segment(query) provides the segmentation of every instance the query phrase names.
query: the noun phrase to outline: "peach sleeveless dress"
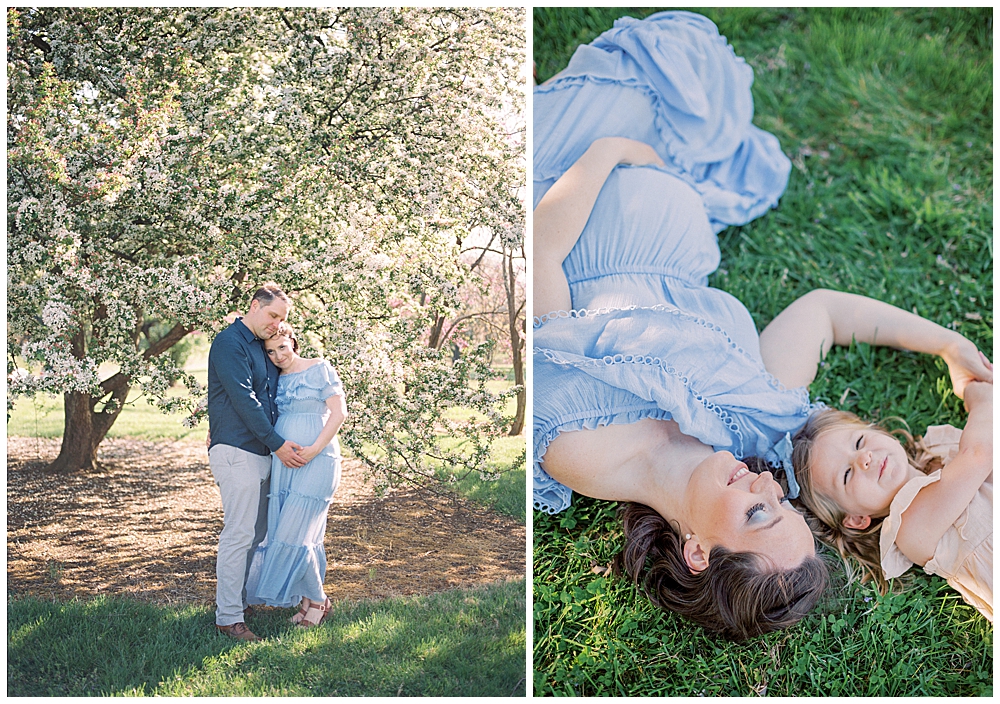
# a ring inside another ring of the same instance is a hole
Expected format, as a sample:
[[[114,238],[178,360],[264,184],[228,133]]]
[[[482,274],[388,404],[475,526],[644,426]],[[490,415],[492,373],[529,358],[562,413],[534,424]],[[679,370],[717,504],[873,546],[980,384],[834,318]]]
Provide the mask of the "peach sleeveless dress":
[[[925,572],[941,576],[962,595],[965,601],[980,611],[989,621],[993,621],[992,599],[993,589],[993,526],[992,472],[967,508],[938,542],[932,559],[923,566]],[[941,476],[941,469],[930,474],[912,479],[903,486],[892,501],[889,515],[883,522],[880,535],[881,565],[886,578],[898,577],[913,565],[895,545],[902,514],[910,505],[921,489],[939,480]],[[924,437],[924,445],[930,453],[942,457],[946,466],[957,454],[962,430],[949,425],[929,427]]]

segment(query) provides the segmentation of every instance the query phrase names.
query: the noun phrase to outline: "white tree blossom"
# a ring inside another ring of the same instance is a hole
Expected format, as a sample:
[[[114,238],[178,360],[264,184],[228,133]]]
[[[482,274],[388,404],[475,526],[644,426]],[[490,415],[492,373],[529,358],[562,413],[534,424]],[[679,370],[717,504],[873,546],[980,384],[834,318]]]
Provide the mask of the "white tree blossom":
[[[459,257],[462,239],[475,228],[488,228],[519,245],[524,228],[524,138],[510,134],[511,116],[523,111],[525,16],[523,9],[389,8],[37,8],[8,11],[8,398],[43,392],[63,393],[70,412],[59,467],[86,466],[134,384],[165,410],[201,415],[204,390],[165,353],[194,329],[218,333],[228,312],[245,310],[257,284],[274,279],[294,298],[291,320],[309,344],[306,353],[326,356],[342,373],[353,411],[343,441],[384,478],[427,476],[434,461],[484,469],[491,440],[504,428],[497,397],[485,391],[487,350],[471,349],[453,366],[423,340],[436,318],[454,314],[469,267]],[[449,422],[443,413],[457,404],[475,410],[469,421]],[[186,398],[167,397],[167,389],[179,379],[192,391]],[[152,322],[167,323],[165,336],[148,339]],[[108,362],[121,371],[103,380],[96,371]],[[440,443],[446,432],[464,441]]]

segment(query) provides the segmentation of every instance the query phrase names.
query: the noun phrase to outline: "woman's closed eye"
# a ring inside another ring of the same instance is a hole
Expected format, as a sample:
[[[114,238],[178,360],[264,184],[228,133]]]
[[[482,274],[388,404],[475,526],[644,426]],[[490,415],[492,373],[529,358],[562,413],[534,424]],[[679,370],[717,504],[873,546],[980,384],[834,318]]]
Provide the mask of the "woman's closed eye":
[[[765,504],[759,503],[750,508],[746,513],[746,518],[748,523],[752,521],[758,522],[766,518],[766,514],[762,513],[765,508]]]

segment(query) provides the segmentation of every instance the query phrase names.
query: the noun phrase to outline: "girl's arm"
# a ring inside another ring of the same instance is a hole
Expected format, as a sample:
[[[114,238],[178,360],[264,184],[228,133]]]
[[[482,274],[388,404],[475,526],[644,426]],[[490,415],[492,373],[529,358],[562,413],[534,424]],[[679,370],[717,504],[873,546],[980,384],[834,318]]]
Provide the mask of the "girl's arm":
[[[922,489],[902,516],[896,544],[906,557],[917,564],[923,565],[933,556],[935,545],[967,508],[985,480],[992,474],[992,383],[972,382],[966,387],[965,402],[969,417],[960,439],[958,455],[942,470],[940,480]]]
[[[341,394],[326,398],[326,404],[331,412],[318,437],[312,445],[303,449],[299,453],[302,457],[306,458],[307,462],[318,456],[323,449],[330,443],[339,430],[348,415],[345,396]]]
[[[783,311],[765,328],[760,337],[761,353],[766,369],[789,388],[807,385],[815,378],[818,365],[832,345],[849,345],[852,340],[942,356],[948,365],[955,393],[961,398],[967,384],[973,381],[992,382],[992,368],[973,343],[960,334],[923,318],[890,305],[867,297],[824,289],[817,289],[797,299]]]
[[[533,315],[538,316],[557,310],[569,310],[571,306],[569,287],[562,269],[562,263],[581,235],[602,187],[613,169],[619,164],[645,165],[650,164],[665,165],[649,145],[627,138],[609,137],[596,140],[578,160],[550,188],[534,211],[533,218],[534,242],[532,256],[533,278]]]

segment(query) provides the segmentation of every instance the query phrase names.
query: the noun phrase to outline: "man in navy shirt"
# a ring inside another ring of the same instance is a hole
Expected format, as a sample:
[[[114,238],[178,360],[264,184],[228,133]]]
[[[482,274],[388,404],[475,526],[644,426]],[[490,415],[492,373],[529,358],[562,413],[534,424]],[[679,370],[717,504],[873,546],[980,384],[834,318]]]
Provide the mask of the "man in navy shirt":
[[[262,341],[270,338],[286,318],[290,305],[288,297],[275,283],[266,283],[254,294],[248,313],[217,335],[210,348],[208,370],[209,460],[214,479],[220,490],[224,512],[224,527],[220,535],[217,561],[216,624],[220,631],[242,640],[260,640],[245,625],[246,581],[255,550],[265,536],[267,525],[267,507],[272,452],[288,467],[302,467],[306,462],[298,453],[300,445],[283,439],[274,429],[277,413],[275,398],[279,371],[268,358]]]

